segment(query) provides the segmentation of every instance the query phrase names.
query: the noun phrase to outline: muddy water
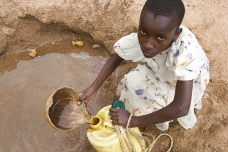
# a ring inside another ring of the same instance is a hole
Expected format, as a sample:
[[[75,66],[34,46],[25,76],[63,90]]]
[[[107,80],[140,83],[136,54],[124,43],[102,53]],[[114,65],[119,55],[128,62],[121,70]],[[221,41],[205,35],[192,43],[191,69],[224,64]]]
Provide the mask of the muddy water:
[[[15,152],[38,151],[90,151],[88,148],[89,143],[86,137],[87,126],[83,125],[75,130],[69,132],[59,131],[51,127],[47,122],[44,116],[44,108],[47,100],[52,92],[56,89],[63,86],[72,86],[78,93],[91,84],[103,66],[106,60],[104,53],[101,49],[93,49],[92,44],[85,40],[83,47],[72,46],[71,41],[73,40],[68,39],[55,44],[48,44],[37,49],[37,54],[35,58],[28,57],[28,51],[17,54],[5,56],[0,58],[0,114],[0,152],[17,151]],[[101,108],[97,102],[94,110],[92,109],[91,113],[95,112]]]

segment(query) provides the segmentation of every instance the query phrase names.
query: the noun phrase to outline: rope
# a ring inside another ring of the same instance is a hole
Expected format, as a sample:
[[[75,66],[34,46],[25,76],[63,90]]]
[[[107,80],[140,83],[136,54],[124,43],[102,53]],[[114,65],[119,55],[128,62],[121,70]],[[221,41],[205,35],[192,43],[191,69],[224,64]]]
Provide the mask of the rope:
[[[157,137],[156,138],[151,134],[150,134],[143,132],[142,134],[147,136],[149,136],[147,137],[140,135],[136,133],[131,129],[128,127],[132,116],[133,116],[133,113],[131,113],[131,115],[129,117],[126,128],[125,128],[121,126],[116,125],[114,126],[117,132],[118,137],[119,137],[121,147],[123,152],[127,152],[126,147],[124,144],[124,140],[128,148],[132,152],[136,152],[136,149],[133,141],[131,137],[131,136],[135,136],[139,143],[143,152],[151,152],[154,146],[158,139],[162,136],[167,136],[169,137],[171,142],[170,145],[169,149],[165,152],[170,152],[171,149],[173,145],[173,140],[171,136],[167,134],[161,134]],[[152,137],[153,141],[151,142],[149,139],[148,137],[149,137]]]

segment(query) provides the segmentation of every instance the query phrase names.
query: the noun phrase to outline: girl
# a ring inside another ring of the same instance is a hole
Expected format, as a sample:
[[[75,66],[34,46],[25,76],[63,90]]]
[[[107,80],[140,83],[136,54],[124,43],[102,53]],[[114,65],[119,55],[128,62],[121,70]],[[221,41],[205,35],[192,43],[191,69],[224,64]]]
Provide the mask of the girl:
[[[202,105],[201,100],[205,89],[209,81],[209,62],[204,52],[192,32],[185,27],[180,25],[183,19],[185,11],[184,5],[181,0],[147,0],[141,12],[138,31],[139,32],[123,37],[114,44],[114,49],[117,54],[113,55],[107,62],[96,79],[90,87],[80,93],[80,101],[85,102],[88,106],[88,101],[94,96],[99,88],[105,80],[118,66],[124,60],[130,60],[134,62],[138,62],[138,66],[130,71],[120,82],[117,89],[117,93],[125,104],[127,110],[115,109],[111,108],[109,114],[112,121],[113,125],[117,125],[126,126],[130,113],[134,112],[134,116],[130,119],[129,127],[137,127],[155,124],[160,130],[167,130],[169,126],[169,122],[176,118],[185,129],[192,128],[196,122],[196,117],[194,113],[194,108],[200,109]]]

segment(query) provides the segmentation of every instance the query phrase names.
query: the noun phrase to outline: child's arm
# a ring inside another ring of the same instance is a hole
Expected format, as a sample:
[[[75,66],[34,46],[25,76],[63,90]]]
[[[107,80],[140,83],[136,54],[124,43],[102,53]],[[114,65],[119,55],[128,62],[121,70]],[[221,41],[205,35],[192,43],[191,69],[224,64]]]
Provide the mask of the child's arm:
[[[192,92],[193,84],[193,80],[188,80],[190,81],[177,81],[176,85],[176,89],[174,99],[169,105],[155,112],[151,113],[147,115],[139,116],[134,116],[132,117],[130,122],[129,127],[135,127],[151,125],[160,123],[168,121],[187,115],[190,107]],[[117,125],[126,126],[128,118],[130,114],[127,110],[113,109],[114,108],[110,109],[110,115],[114,125]]]
[[[86,105],[89,106],[88,102],[96,93],[99,88],[102,84],[108,77],[119,65],[123,60],[118,54],[115,54],[108,60],[102,69],[98,76],[95,80],[92,85],[80,93],[79,92],[80,97],[80,101],[78,102],[85,102]]]

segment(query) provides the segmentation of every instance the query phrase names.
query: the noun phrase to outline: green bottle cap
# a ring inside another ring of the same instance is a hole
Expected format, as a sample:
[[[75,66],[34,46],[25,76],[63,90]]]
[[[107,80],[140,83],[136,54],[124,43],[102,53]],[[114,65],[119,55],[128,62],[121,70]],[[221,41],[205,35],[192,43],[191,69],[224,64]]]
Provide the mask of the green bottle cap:
[[[119,100],[117,100],[113,102],[111,108],[114,108],[125,109],[125,105],[123,101]]]

